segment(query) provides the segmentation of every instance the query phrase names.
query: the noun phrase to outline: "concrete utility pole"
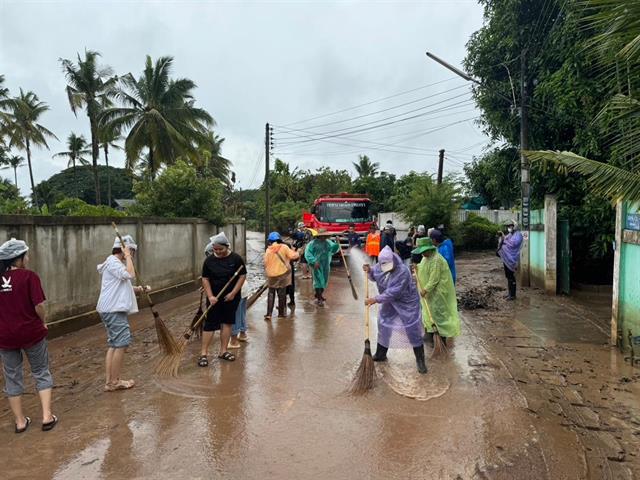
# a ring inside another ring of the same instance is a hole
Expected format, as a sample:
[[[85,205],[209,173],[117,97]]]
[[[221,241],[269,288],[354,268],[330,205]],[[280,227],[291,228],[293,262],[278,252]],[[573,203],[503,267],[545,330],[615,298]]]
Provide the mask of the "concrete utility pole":
[[[521,53],[521,70],[520,74],[521,88],[520,115],[520,138],[521,180],[521,187],[522,227],[523,241],[520,260],[520,282],[522,286],[530,287],[530,167],[528,159],[523,152],[529,148],[528,143],[529,132],[528,131],[528,116],[527,107],[528,97],[526,75],[526,49]]]
[[[437,183],[438,185],[442,184],[443,179],[443,175],[444,157],[445,149],[441,149],[440,151],[439,149],[439,162],[437,178]]]
[[[270,232],[270,159],[271,137],[271,130],[268,122],[266,123],[265,130],[265,178],[264,182],[265,186],[265,249],[268,242],[268,236]]]

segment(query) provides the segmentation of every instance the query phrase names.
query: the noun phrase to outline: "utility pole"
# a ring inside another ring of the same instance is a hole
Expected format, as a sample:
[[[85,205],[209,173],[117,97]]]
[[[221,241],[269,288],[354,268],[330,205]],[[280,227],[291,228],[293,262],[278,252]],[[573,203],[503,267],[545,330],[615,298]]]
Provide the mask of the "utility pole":
[[[440,151],[439,149],[439,161],[437,179],[437,184],[441,186],[443,179],[443,173],[444,159],[445,149],[441,149]]]
[[[521,217],[523,240],[520,262],[520,281],[522,286],[530,287],[530,166],[528,158],[522,153],[529,149],[528,140],[529,135],[528,128],[528,114],[527,110],[528,96],[526,74],[527,69],[526,60],[526,50],[523,50],[521,56],[521,70],[520,74],[521,88],[520,115],[520,138],[521,182],[521,195],[522,219]]]
[[[265,249],[268,243],[268,236],[270,232],[270,160],[271,138],[271,131],[269,123],[266,123],[265,130],[265,178],[264,182],[265,186]]]

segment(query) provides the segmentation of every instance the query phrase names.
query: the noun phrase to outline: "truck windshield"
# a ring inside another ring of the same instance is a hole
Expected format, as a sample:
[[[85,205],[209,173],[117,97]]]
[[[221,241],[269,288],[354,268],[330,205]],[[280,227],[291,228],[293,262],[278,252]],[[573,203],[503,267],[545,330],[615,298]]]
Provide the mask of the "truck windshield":
[[[369,202],[324,202],[317,205],[316,212],[316,216],[320,222],[341,223],[360,223],[372,221],[369,212]]]

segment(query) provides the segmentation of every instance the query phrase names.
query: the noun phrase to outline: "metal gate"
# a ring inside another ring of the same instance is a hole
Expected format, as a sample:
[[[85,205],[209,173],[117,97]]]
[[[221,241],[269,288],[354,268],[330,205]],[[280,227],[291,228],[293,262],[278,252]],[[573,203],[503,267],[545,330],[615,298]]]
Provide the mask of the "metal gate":
[[[558,220],[558,243],[557,250],[558,254],[557,261],[558,265],[557,266],[557,285],[558,293],[569,295],[571,282],[570,278],[571,262],[570,231],[569,220]]]

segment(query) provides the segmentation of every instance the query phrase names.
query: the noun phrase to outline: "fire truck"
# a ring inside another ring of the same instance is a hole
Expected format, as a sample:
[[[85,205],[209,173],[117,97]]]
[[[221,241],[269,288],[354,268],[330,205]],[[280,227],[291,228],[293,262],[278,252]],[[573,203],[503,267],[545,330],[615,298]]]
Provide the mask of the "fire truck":
[[[343,193],[337,194],[330,194],[322,195],[315,200],[309,212],[303,212],[303,221],[306,227],[316,230],[323,228],[330,232],[341,234],[348,230],[350,224],[354,224],[356,232],[361,236],[364,246],[364,239],[374,221],[371,211],[371,202],[367,195]],[[343,249],[348,246],[346,236],[340,238]]]

